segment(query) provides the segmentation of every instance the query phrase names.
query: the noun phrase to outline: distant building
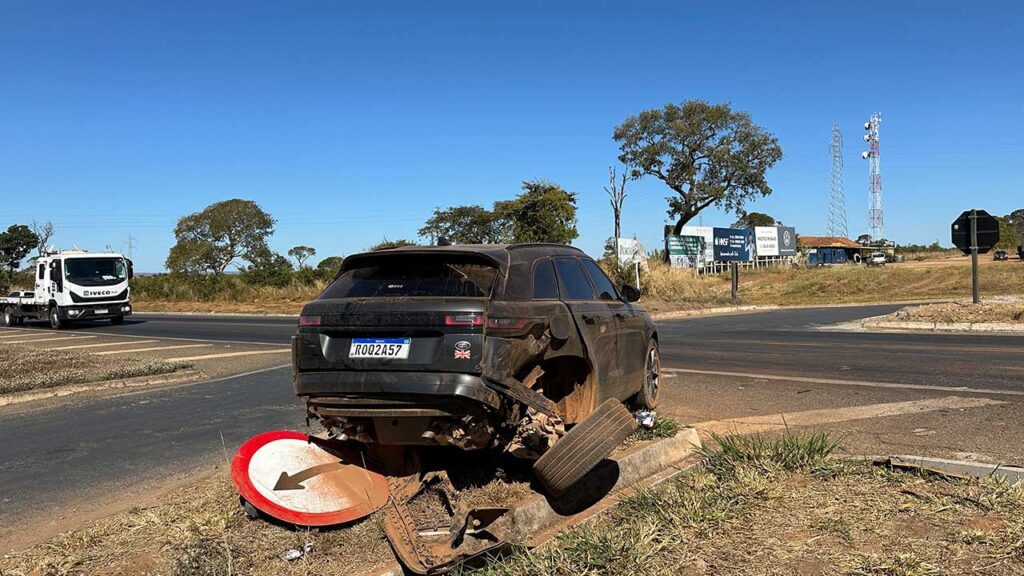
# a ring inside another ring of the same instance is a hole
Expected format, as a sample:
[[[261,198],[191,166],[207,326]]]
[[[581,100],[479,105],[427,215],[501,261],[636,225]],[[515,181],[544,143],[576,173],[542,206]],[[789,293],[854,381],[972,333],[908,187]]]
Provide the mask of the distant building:
[[[814,236],[800,236],[797,241],[799,250],[806,255],[808,264],[839,264],[849,262],[859,262],[869,257],[872,253],[880,251],[886,253],[887,259],[893,262],[894,256],[894,246],[888,245],[883,247],[877,246],[864,246],[857,242],[846,237]]]

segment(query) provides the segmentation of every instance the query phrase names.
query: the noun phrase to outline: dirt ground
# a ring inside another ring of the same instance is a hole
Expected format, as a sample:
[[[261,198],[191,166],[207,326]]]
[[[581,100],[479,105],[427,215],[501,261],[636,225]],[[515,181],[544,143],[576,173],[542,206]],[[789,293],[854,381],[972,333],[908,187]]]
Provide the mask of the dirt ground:
[[[140,359],[120,357],[106,357],[68,351],[44,350],[29,345],[11,344],[3,346],[0,356],[0,394],[53,387],[70,384],[77,384],[169,373],[191,367],[188,362],[171,362],[155,359]]]
[[[1008,296],[983,297],[981,304],[974,304],[969,300],[959,300],[954,302],[930,304],[919,306],[907,307],[887,316],[887,319],[905,321],[920,321],[950,323],[976,323],[991,322],[1024,324],[1024,298]],[[1022,271],[1022,280],[1024,280],[1024,271]]]

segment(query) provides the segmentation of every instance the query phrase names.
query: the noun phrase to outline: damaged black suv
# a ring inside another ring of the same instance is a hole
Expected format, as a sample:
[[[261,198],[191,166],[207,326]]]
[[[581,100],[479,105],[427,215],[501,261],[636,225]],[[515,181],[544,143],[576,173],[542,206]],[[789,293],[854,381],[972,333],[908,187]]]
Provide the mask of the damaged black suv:
[[[575,444],[601,444],[585,449],[601,459],[636,426],[624,403],[652,410],[658,401],[660,363],[657,332],[650,316],[635,304],[640,291],[628,285],[619,290],[592,259],[574,247],[548,244],[406,247],[359,254],[346,258],[338,275],[317,299],[304,306],[293,342],[294,390],[306,402],[308,417],[319,421],[337,438],[384,445],[451,445],[466,449],[501,447],[522,456],[542,457],[534,468],[547,466],[547,486],[557,493],[596,464],[558,457],[555,444],[567,444],[577,429]]]

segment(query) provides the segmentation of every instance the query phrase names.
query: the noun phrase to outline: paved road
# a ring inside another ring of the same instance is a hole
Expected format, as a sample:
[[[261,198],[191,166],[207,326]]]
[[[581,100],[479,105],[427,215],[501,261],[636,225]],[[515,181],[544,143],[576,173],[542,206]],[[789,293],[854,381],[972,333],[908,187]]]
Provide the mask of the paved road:
[[[687,319],[659,323],[665,367],[730,373],[726,375],[680,373],[667,381],[662,410],[690,421],[801,409],[900,401],[928,396],[920,390],[837,386],[827,382],[835,379],[882,384],[981,388],[999,391],[1024,392],[1024,337],[890,334],[820,331],[817,327],[890,312],[895,306],[804,309]],[[62,515],[79,515],[94,502],[113,499],[124,488],[162,479],[222,460],[250,435],[274,428],[303,428],[302,409],[291,390],[287,368],[224,380],[92,398],[81,398],[37,407],[0,409],[0,512],[0,553],[11,536],[19,520],[46,517],[56,526]],[[294,329],[294,319],[196,316],[140,315],[120,327],[99,324],[81,326],[75,329],[151,337],[237,341],[284,344]],[[1007,400],[999,421],[1004,424],[1019,407],[1019,396]],[[771,381],[757,376],[797,377],[808,381]],[[1007,429],[999,431],[1004,438],[1019,438]],[[997,447],[980,446],[1001,455]]]

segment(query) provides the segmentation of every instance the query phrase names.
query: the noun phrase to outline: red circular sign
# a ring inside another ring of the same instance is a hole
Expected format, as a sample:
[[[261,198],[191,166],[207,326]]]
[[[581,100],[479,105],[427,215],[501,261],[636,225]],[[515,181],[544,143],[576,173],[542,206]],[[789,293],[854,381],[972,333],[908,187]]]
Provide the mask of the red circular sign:
[[[242,497],[262,512],[279,520],[301,526],[326,526],[350,522],[366,516],[381,508],[389,499],[389,491],[385,477],[364,467],[362,454],[355,449],[339,444],[328,450],[305,434],[291,431],[272,431],[257,435],[242,445],[231,462],[231,479]]]

